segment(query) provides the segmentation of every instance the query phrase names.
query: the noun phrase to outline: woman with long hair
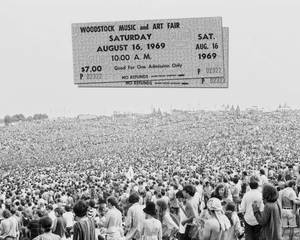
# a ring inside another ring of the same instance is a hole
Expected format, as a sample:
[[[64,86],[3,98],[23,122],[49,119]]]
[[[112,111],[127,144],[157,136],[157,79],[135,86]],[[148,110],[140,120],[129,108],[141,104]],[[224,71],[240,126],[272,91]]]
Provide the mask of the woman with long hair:
[[[224,184],[221,183],[217,185],[214,192],[212,193],[211,197],[217,198],[221,201],[225,201],[227,202],[228,200],[232,200],[230,194],[229,196],[229,191],[227,186]]]
[[[282,218],[281,214],[282,210],[277,200],[279,195],[276,188],[270,184],[264,184],[262,191],[262,195],[264,204],[264,208],[263,212],[260,212],[258,204],[254,202],[252,206],[253,208],[254,215],[258,222],[261,226],[261,232],[260,239],[267,240],[282,240],[281,222]]]
[[[157,214],[158,218],[162,224],[162,233],[163,239],[173,239],[177,233],[179,228],[170,215],[170,212],[169,212],[167,203],[162,199],[158,199],[156,203],[157,207]]]

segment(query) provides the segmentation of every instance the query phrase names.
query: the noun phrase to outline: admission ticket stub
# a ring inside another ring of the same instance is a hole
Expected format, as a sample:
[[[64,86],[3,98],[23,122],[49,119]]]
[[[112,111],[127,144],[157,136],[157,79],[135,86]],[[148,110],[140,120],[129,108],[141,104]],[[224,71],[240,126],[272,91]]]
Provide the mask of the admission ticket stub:
[[[194,79],[181,79],[159,80],[133,80],[129,79],[125,81],[120,82],[100,83],[82,84],[78,84],[79,87],[129,87],[129,88],[133,87],[137,88],[141,87],[142,88],[146,87],[155,88],[224,88],[228,87],[229,69],[229,27],[223,27],[223,46],[224,54],[223,52],[224,60],[224,77],[209,77]],[[161,70],[161,75],[163,75],[165,71]]]
[[[72,24],[73,50],[74,74],[74,80],[75,84],[82,84],[91,86],[96,83],[115,83],[121,86],[131,81],[155,81],[185,80],[198,79],[212,77],[224,77],[224,54],[223,45],[222,22],[221,17],[211,17],[207,18],[199,18],[156,20],[149,20],[105,23],[94,23]]]

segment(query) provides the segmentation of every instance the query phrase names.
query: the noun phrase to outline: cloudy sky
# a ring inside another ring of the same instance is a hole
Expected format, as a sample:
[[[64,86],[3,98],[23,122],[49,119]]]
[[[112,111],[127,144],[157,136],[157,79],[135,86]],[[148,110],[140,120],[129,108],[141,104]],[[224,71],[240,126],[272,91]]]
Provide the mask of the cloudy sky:
[[[299,1],[254,0],[250,1],[228,0],[212,0],[208,1],[192,0],[177,1],[171,0],[111,0],[107,1],[95,0],[1,0],[0,7],[0,68],[1,72],[0,103],[0,118],[7,114],[22,113],[27,116],[36,113],[46,113],[53,117],[60,116],[73,116],[84,113],[99,114],[109,114],[115,111],[122,111],[149,112],[154,107],[159,107],[165,110],[173,108],[190,109],[218,109],[222,104],[239,105],[243,108],[256,105],[269,109],[274,109],[280,104],[285,103],[294,108],[300,108],[300,81],[299,77],[300,65],[300,26],[300,5]],[[71,24],[78,22],[92,22],[155,19],[203,17],[209,16],[222,16],[224,26],[230,27],[229,70],[229,89],[165,89],[79,88],[73,84]]]

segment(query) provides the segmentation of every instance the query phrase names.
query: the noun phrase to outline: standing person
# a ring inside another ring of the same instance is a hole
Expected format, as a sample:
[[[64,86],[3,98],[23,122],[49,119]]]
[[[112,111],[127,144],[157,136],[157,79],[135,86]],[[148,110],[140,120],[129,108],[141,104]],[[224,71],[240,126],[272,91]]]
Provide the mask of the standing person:
[[[95,226],[94,221],[88,218],[87,216],[88,206],[85,201],[81,200],[80,200],[74,205],[73,210],[75,215],[75,219],[77,222],[75,223],[73,228],[74,232],[73,236],[73,240],[95,240]]]
[[[139,197],[137,193],[132,193],[129,197],[129,203],[133,205],[128,209],[127,216],[125,222],[125,226],[128,231],[126,235],[126,239],[138,240],[140,237],[141,225],[145,219],[143,210],[143,206],[139,204]]]
[[[6,240],[17,240],[17,238],[19,235],[18,228],[18,224],[17,220],[13,217],[11,215],[10,211],[6,209],[3,211],[3,215],[4,219],[1,221],[0,228],[0,238]]]
[[[245,240],[255,240],[259,239],[259,235],[261,226],[259,224],[256,218],[255,218],[252,206],[253,202],[257,202],[257,203],[259,207],[260,211],[263,211],[263,204],[262,195],[258,188],[260,180],[256,175],[254,175],[250,177],[249,187],[250,185],[250,191],[246,192],[242,199],[240,211],[244,213],[245,233]]]
[[[291,230],[289,232],[289,239],[293,239],[294,234],[294,230],[297,226],[296,219],[296,205],[300,203],[300,202],[297,198],[295,190],[295,181],[292,180],[287,182],[287,187],[280,191],[279,194],[279,203],[281,204],[282,208],[282,221],[283,232],[284,234],[287,229]]]
[[[208,213],[209,211],[209,217],[205,222],[204,226],[200,239],[203,240],[214,240],[227,239],[223,236],[227,236],[224,234],[230,229],[231,225],[229,219],[224,215],[223,208],[221,202],[218,198],[210,198],[207,203]]]
[[[162,238],[168,240],[173,238],[178,231],[179,227],[178,226],[174,221],[169,213],[167,203],[162,199],[159,200],[158,199],[156,203],[157,207],[157,212],[158,218],[162,225]]]
[[[65,232],[66,238],[70,238],[71,236],[71,230],[74,224],[74,216],[72,212],[71,211],[71,207],[67,205],[65,207],[65,211],[67,212],[63,213],[63,218],[66,224],[66,234]]]
[[[263,212],[260,212],[260,207],[258,206],[260,205],[255,202],[252,204],[253,210],[255,217],[261,226],[262,227],[261,231],[261,235],[259,239],[268,240],[282,240],[281,225],[281,208],[278,202],[277,201],[278,197],[278,193],[275,187],[269,184],[266,184],[263,186],[262,195],[264,203],[264,208]]]
[[[268,179],[265,173],[265,170],[264,169],[260,169],[260,185],[263,186],[263,185],[268,183]]]
[[[177,214],[179,218],[179,222],[178,239],[180,240],[184,239],[186,227],[183,225],[182,224],[183,221],[187,219],[186,216],[185,208],[184,203],[185,200],[183,195],[182,190],[179,190],[176,194],[176,200],[178,200],[178,205],[179,209],[177,210],[178,212]]]
[[[15,229],[15,230],[17,234],[16,239],[18,240],[20,236],[21,223],[21,219],[17,216],[17,212],[15,208],[11,208],[11,214],[12,214],[10,218],[12,222],[12,228]]]
[[[235,176],[233,179],[233,186],[231,186],[231,189],[232,199],[235,204],[237,211],[239,211],[239,205],[241,201],[240,197],[241,187],[239,183],[239,179],[238,176]]]
[[[109,197],[107,200],[107,204],[108,210],[105,216],[105,220],[103,226],[107,229],[106,234],[107,232],[107,240],[122,240],[124,235],[122,227],[122,216],[121,212],[118,208],[117,200],[113,197]]]
[[[185,209],[186,217],[187,218],[180,223],[184,226],[186,226],[185,234],[183,238],[185,240],[189,240],[191,239],[190,235],[191,235],[190,231],[193,231],[194,226],[193,225],[193,220],[198,217],[198,204],[199,204],[193,197],[195,194],[196,190],[194,186],[190,185],[185,185],[187,186],[184,186],[182,191],[183,195],[186,200]]]
[[[62,238],[65,237],[66,227],[66,223],[62,215],[63,215],[63,209],[59,207],[54,210],[56,215],[56,218],[53,224],[53,228],[52,231],[53,233],[58,235]]]
[[[61,238],[60,236],[55,234],[51,232],[52,223],[52,219],[51,218],[46,216],[47,217],[43,217],[39,220],[41,227],[43,233],[38,236],[33,239],[35,240],[61,240]]]
[[[236,207],[234,202],[228,202],[226,206],[225,207],[225,214],[228,218],[231,224],[231,226],[226,233],[226,240],[236,240],[242,238],[244,234],[244,232],[241,226],[241,223],[236,211]]]
[[[145,208],[143,210],[146,215],[146,219],[144,221],[142,225],[141,235],[143,239],[144,240],[162,240],[162,225],[160,221],[155,218],[156,216],[156,211],[155,204],[152,202],[147,202],[147,204]]]
[[[41,226],[39,220],[40,218],[44,216],[44,213],[41,211],[39,210],[35,212],[34,211],[33,218],[30,222],[29,221],[28,228],[30,231],[30,239],[32,239],[36,237],[42,233]]]

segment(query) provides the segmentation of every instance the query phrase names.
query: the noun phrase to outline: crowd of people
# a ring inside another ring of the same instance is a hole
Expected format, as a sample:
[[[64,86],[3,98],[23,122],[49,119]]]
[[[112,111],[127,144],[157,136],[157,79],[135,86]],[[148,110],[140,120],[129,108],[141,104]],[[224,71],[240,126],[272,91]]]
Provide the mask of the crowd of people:
[[[298,196],[300,189],[299,165],[300,147],[300,113],[296,111],[280,112],[242,112],[238,114],[227,112],[190,112],[178,111],[171,114],[136,115],[105,117],[94,120],[64,119],[25,122],[0,129],[0,159],[1,163],[0,202],[0,237],[7,240],[28,239],[48,240],[52,239],[71,238],[75,240],[114,239],[144,239],[148,240],[165,239],[270,239],[295,239],[299,226],[298,207],[300,200]]]

